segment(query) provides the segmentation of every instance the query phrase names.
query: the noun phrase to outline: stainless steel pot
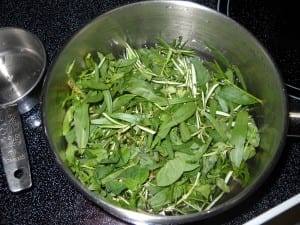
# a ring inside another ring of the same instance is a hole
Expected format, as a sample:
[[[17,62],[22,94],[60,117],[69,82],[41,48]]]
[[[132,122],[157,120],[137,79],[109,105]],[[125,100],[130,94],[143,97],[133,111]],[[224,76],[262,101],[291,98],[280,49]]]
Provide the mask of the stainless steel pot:
[[[95,19],[76,34],[63,49],[50,69],[45,81],[43,100],[43,121],[48,139],[59,164],[75,186],[91,200],[110,213],[124,220],[133,223],[166,224],[186,223],[212,217],[240,203],[260,187],[269,175],[279,158],[286,135],[287,125],[287,116],[286,95],[280,75],[269,54],[263,47],[248,31],[231,19],[213,10],[194,3],[183,1],[145,1],[121,7],[104,14]],[[248,186],[236,193],[229,194],[217,205],[210,210],[182,216],[163,216],[147,215],[122,209],[108,203],[85,188],[74,176],[60,157],[60,153],[65,147],[65,142],[62,136],[62,123],[65,113],[61,106],[62,101],[69,91],[67,84],[67,77],[65,73],[66,66],[75,58],[79,60],[88,52],[99,50],[105,53],[112,52],[120,52],[122,48],[121,42],[126,41],[135,47],[139,47],[147,43],[153,43],[158,36],[170,41],[181,35],[188,41],[189,46],[209,55],[203,42],[208,42],[223,52],[229,60],[239,66],[244,75],[245,81],[249,90],[264,101],[263,106],[255,110],[255,118],[261,132],[261,139],[260,150],[257,156],[250,166],[251,179]]]

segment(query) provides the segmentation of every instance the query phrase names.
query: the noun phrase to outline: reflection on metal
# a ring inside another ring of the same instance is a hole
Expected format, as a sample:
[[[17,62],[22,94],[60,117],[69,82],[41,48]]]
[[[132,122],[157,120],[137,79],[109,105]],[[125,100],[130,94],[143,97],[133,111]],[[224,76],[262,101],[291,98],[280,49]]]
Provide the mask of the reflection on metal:
[[[299,119],[300,117],[300,113],[298,112],[290,112],[289,115],[290,118],[294,118]]]
[[[224,13],[225,14],[229,17],[230,15],[229,9],[230,7],[230,0],[218,0],[217,5],[217,11],[220,12]],[[226,9],[226,11],[223,10]]]
[[[286,83],[285,86],[286,84],[288,95],[292,98],[298,100],[300,100],[300,88],[296,87],[297,86],[291,85]]]
[[[43,45],[36,36],[25,30],[12,27],[4,27],[0,29],[0,41],[3,45],[0,45],[0,146],[2,162],[6,177],[9,189],[13,192],[18,192],[30,188],[32,184],[29,161],[23,129],[19,111],[23,114],[36,104],[38,100],[33,101],[27,96],[36,86],[41,78],[45,69],[46,63],[46,54]],[[35,121],[34,126],[39,126],[39,121]],[[26,98],[30,100],[25,102]]]
[[[299,224],[299,219],[296,218],[297,216],[297,208],[296,206],[300,204],[300,194],[298,194],[285,201],[273,208],[272,208],[244,224],[245,225],[249,225],[272,224]],[[290,223],[286,221],[286,216],[288,216],[283,214],[288,211],[294,209],[295,211],[294,213],[290,212],[290,216],[288,217],[290,220],[293,219],[295,223]],[[292,218],[293,215],[295,218]],[[298,209],[299,211],[299,206]],[[272,223],[267,223],[270,222]]]
[[[9,72],[6,66],[5,65],[5,56],[1,57],[0,58],[0,75],[2,74],[6,81],[7,80],[8,82],[12,82],[13,78],[13,75],[9,73]]]

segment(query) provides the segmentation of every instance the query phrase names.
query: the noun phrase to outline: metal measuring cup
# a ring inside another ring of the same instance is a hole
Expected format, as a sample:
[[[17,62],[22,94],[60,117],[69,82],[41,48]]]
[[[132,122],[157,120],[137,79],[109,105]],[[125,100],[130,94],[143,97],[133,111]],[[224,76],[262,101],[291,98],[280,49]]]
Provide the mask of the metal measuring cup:
[[[40,40],[33,34],[23,29],[11,27],[0,28],[0,145],[2,161],[9,188],[13,192],[17,192],[28,188],[32,185],[29,161],[25,142],[20,114],[30,110],[37,102],[28,95],[35,87],[39,82],[44,72],[46,65],[46,55],[44,47]]]

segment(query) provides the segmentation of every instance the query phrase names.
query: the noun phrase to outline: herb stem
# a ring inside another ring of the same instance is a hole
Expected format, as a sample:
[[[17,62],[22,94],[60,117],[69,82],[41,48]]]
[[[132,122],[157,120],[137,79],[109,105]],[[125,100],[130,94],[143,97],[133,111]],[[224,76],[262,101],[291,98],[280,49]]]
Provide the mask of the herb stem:
[[[212,208],[221,198],[224,194],[226,192],[222,191],[209,205],[204,209],[207,210],[208,210]]]
[[[208,100],[212,95],[214,91],[219,85],[219,83],[217,83],[213,85],[210,89],[205,98],[204,103],[204,107],[205,109],[208,101]]]
[[[149,128],[145,127],[141,125],[135,125],[142,130],[147,132],[153,135],[157,132]]]
[[[229,184],[234,172],[234,178],[242,184],[246,184],[249,178],[246,161],[255,155],[260,139],[258,129],[252,117],[247,113],[252,111],[248,106],[262,102],[247,92],[239,70],[225,60],[221,53],[214,49],[210,52],[214,58],[209,61],[197,55],[195,50],[184,47],[186,43],[179,37],[170,44],[158,37],[156,45],[134,49],[128,43],[122,42],[125,51],[117,57],[113,52],[105,55],[99,51],[94,59],[95,54],[90,52],[80,62],[80,67],[73,60],[66,70],[70,92],[63,100],[62,108],[66,112],[62,126],[67,148],[62,153],[65,160],[76,177],[96,194],[119,207],[140,212],[175,216],[212,208],[230,189]]]
[[[184,72],[172,57],[172,60],[171,60],[175,66],[178,71],[179,71],[181,75],[184,75]]]
[[[158,80],[152,79],[151,81],[154,83],[160,84],[175,85],[183,86],[185,84],[178,82],[174,81],[170,81]]]
[[[160,75],[162,76],[164,74],[165,68],[169,62],[171,58],[173,51],[173,50],[174,49],[170,48],[169,47],[167,57],[165,62],[161,70]]]
[[[221,198],[224,194],[226,192],[222,191],[205,209],[206,210],[208,210],[214,206]],[[232,175],[233,171],[229,171],[226,176],[224,180],[227,185]]]
[[[195,68],[193,64],[191,64],[191,88],[193,97],[196,98],[197,94],[197,84],[196,73]]]
[[[107,119],[113,123],[117,125],[119,125],[123,127],[126,127],[128,125],[124,124],[123,124],[117,121],[109,116],[104,112],[101,114]]]
[[[197,185],[200,177],[200,172],[198,172],[194,183],[193,184],[193,185],[186,194],[183,195],[180,200],[179,200],[174,204],[170,206],[166,209],[164,210],[166,211],[170,211],[175,208],[176,208],[176,206],[180,204],[186,200],[192,193],[194,189]]]

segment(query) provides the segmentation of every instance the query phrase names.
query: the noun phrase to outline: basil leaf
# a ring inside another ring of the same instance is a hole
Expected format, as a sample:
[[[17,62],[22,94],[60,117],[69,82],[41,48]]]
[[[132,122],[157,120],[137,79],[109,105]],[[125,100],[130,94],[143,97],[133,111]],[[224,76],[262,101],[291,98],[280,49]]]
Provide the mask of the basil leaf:
[[[108,182],[105,186],[108,191],[114,193],[112,194],[117,195],[119,194],[126,189],[127,189],[126,185],[122,182],[113,180],[113,181]]]
[[[157,210],[166,205],[170,203],[172,198],[172,193],[170,189],[166,188],[157,193],[151,198],[149,199],[149,203],[151,206],[152,207]]]
[[[191,139],[191,133],[186,123],[185,122],[181,122],[179,125],[180,133],[182,141],[185,142]]]
[[[203,163],[202,172],[205,176],[211,169],[213,169],[216,164],[217,160],[218,160],[218,156],[216,155],[210,155],[208,156],[203,158]]]
[[[156,180],[158,186],[167,186],[172,184],[178,180],[182,175],[185,170],[185,162],[178,158],[174,158],[176,159],[170,160],[161,168],[157,174]]]
[[[129,189],[134,191],[138,189],[140,185],[144,183],[147,179],[149,175],[149,170],[146,168],[136,165],[125,170],[125,171],[118,177],[122,179],[124,183]]]

